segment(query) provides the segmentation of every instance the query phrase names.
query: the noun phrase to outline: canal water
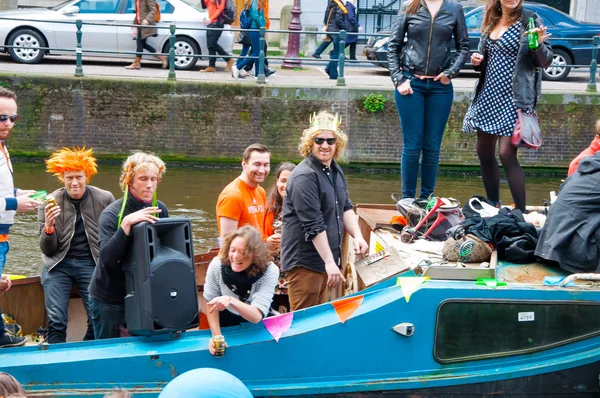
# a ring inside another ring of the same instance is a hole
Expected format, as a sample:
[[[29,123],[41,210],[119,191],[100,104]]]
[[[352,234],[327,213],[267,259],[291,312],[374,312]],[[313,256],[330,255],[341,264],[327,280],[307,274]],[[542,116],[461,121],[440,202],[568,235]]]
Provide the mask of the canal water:
[[[196,254],[204,252],[217,245],[217,231],[215,211],[217,197],[223,188],[241,173],[241,168],[234,169],[195,167],[170,167],[158,187],[158,198],[165,203],[171,217],[185,217],[190,219],[193,226],[194,248]],[[28,275],[39,275],[41,271],[41,256],[39,247],[37,214],[17,214],[15,223],[10,232],[10,248],[5,273]],[[352,203],[393,203],[389,195],[394,192],[399,192],[400,178],[398,174],[346,173]],[[41,163],[15,163],[15,186],[24,189],[45,190],[49,192],[61,187],[56,179],[45,172],[45,165]],[[481,178],[475,175],[454,175],[448,176],[439,176],[436,194],[442,196],[451,196],[463,202],[475,194],[484,195]],[[528,204],[541,205],[543,199],[549,198],[549,192],[553,190],[558,191],[562,176],[551,177],[527,177]],[[91,184],[110,191],[119,199],[122,195],[117,184],[121,168],[117,165],[110,165],[100,164],[99,174],[92,180]],[[501,188],[501,198],[504,204],[512,203],[507,184],[503,180]],[[274,184],[274,178],[270,177],[264,185],[267,190]]]

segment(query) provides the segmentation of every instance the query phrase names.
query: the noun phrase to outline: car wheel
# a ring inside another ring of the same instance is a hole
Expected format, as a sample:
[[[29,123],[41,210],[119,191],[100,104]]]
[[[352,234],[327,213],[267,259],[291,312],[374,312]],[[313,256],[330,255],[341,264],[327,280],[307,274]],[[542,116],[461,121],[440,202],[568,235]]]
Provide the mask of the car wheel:
[[[190,38],[180,36],[182,37],[176,37],[174,45],[175,55],[175,69],[180,70],[188,70],[193,68],[198,60],[198,56],[193,56],[193,54],[200,54],[200,51],[196,42]],[[168,40],[163,49],[163,53],[169,53],[170,48]]]
[[[569,54],[563,50],[559,49],[554,50],[553,62],[551,63],[554,65],[543,70],[543,78],[546,80],[555,81],[559,81],[565,79],[570,72],[571,67],[567,66],[572,64],[572,60]]]
[[[39,47],[47,47],[45,39],[36,31],[28,29],[22,29],[14,32],[10,37],[8,41],[9,45],[14,46],[8,49],[9,54],[13,60],[19,63],[33,64],[40,63],[45,54],[45,50],[40,50]]]

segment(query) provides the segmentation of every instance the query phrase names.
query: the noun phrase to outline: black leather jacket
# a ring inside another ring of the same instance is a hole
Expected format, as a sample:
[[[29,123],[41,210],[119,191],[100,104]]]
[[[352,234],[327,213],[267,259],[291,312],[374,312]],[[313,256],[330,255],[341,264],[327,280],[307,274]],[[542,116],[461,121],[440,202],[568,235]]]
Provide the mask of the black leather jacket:
[[[513,100],[516,106],[523,109],[537,108],[537,103],[541,92],[542,74],[539,68],[546,68],[550,66],[553,60],[553,52],[549,43],[545,41],[534,51],[529,50],[527,35],[523,34],[520,40],[515,67],[513,74],[512,82]],[[485,51],[487,39],[490,33],[483,33],[478,47],[478,52],[484,56],[482,63],[473,69],[481,72],[479,80],[475,88],[474,98],[478,95],[485,82],[488,56]],[[522,28],[525,32],[529,17],[533,17],[537,28],[543,24],[543,20],[533,12],[524,8],[522,11]]]
[[[450,78],[455,77],[466,62],[470,52],[470,47],[463,9],[461,5],[454,0],[444,0],[437,14],[433,19],[423,0],[421,0],[421,6],[415,14],[406,14],[405,9],[410,2],[404,2],[398,13],[397,18],[393,26],[388,48],[388,60],[391,79],[397,87],[407,79],[403,73],[431,76],[436,76],[443,71]],[[453,57],[450,51],[452,36],[453,34],[457,52]]]

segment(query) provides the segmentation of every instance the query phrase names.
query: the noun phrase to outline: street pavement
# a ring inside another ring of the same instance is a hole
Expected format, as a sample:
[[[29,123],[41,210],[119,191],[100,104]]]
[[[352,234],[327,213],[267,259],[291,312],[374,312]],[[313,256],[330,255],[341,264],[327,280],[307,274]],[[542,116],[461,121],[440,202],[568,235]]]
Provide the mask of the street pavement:
[[[160,69],[159,61],[143,61],[141,70],[128,70],[124,68],[131,60],[84,57],[83,72],[85,76],[134,79],[167,80],[168,70]],[[301,69],[282,69],[280,60],[271,60],[271,66],[278,72],[269,78],[267,84],[305,88],[314,87],[336,87],[336,80],[330,80],[324,71],[327,60],[303,59]],[[0,54],[0,72],[6,73],[46,75],[51,76],[73,76],[75,72],[75,58],[71,56],[46,56],[40,64],[32,65],[14,63],[8,55]],[[362,63],[346,64],[345,73],[346,86],[350,88],[377,89],[393,89],[387,70],[368,63],[362,57]],[[177,81],[212,82],[238,82],[242,84],[259,84],[253,77],[244,79],[234,80],[230,73],[224,72],[224,61],[217,62],[217,73],[203,73],[199,71],[207,66],[207,60],[199,60],[194,69],[189,71],[176,71]],[[577,69],[572,71],[565,81],[557,82],[544,81],[543,92],[568,93],[584,93],[589,79],[589,69]],[[471,70],[466,70],[457,78],[452,80],[456,91],[472,91],[478,75]]]

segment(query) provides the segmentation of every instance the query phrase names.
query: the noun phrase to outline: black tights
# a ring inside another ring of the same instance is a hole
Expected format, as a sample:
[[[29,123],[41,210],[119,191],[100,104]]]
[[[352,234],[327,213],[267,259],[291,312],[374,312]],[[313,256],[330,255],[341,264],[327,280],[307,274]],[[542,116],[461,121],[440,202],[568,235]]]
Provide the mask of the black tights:
[[[511,143],[511,137],[501,137],[478,130],[477,153],[480,161],[483,183],[486,191],[486,195],[489,200],[495,202],[499,201],[500,170],[496,157],[496,144],[499,137],[499,156],[506,175],[513,200],[516,208],[524,212],[526,204],[525,179],[524,174],[517,157],[517,149]]]
[[[136,43],[136,52],[141,53],[145,49],[152,53],[156,53],[156,49],[154,47],[147,43],[147,38],[142,38],[141,32],[141,28],[138,28],[137,32]],[[138,54],[137,57],[141,57],[141,54]]]

